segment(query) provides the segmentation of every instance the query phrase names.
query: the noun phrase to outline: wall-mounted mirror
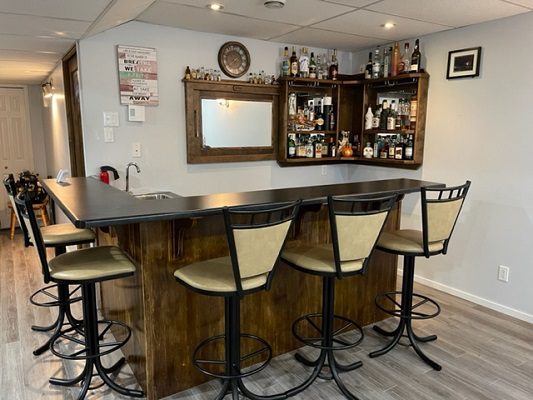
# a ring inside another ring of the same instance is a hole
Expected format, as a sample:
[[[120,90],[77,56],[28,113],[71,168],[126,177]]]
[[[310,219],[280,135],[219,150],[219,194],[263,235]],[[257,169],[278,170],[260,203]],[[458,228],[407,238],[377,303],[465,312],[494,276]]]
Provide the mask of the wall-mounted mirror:
[[[235,81],[212,82],[208,81],[184,81],[186,98],[187,140],[187,154],[189,163],[231,162],[275,159],[277,146],[278,124],[278,108],[279,90],[277,86],[261,85],[256,85]]]

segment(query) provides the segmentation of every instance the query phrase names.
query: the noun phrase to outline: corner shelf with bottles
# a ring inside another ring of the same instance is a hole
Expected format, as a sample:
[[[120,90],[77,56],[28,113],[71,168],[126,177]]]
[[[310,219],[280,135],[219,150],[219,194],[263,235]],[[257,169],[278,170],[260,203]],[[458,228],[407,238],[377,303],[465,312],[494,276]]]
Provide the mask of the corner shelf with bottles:
[[[364,92],[360,112],[362,116],[361,121],[354,128],[354,142],[356,143],[355,160],[360,163],[393,167],[418,168],[423,162],[423,158],[427,97],[429,76],[426,72],[401,74],[395,77],[375,79],[367,79],[363,81]],[[384,118],[383,110],[377,119],[375,114],[379,114],[379,110],[383,108],[384,100],[389,108],[386,112],[390,118]],[[370,106],[373,116],[372,122],[369,126],[367,114]],[[345,81],[346,85],[360,85],[361,81],[353,82]],[[394,112],[389,112],[391,105]]]
[[[278,81],[280,85],[280,118],[278,162],[282,165],[299,165],[320,164],[339,161],[337,150],[339,90],[342,81],[338,80],[286,77],[280,77]]]

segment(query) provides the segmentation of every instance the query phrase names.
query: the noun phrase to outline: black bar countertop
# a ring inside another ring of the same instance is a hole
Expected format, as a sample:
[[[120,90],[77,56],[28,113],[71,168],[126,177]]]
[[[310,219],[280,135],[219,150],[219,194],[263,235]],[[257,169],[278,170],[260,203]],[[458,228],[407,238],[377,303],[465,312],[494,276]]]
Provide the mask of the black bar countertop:
[[[54,179],[41,180],[43,187],[76,227],[83,228],[135,223],[212,215],[220,212],[222,207],[227,206],[275,203],[302,199],[303,204],[316,204],[323,203],[328,195],[382,195],[395,193],[405,194],[419,191],[421,187],[444,186],[438,183],[409,179],[395,179],[303,187],[264,190],[233,193],[225,193],[158,200],[142,200],[91,177],[70,178],[67,183],[59,183]]]

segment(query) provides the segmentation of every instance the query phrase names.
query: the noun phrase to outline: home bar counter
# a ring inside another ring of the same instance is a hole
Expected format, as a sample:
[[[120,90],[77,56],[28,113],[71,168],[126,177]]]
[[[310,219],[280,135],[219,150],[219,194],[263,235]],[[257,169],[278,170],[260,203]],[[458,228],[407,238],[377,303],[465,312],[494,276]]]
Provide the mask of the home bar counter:
[[[437,183],[407,179],[400,179],[207,195],[158,200],[142,200],[92,178],[71,178],[68,183],[58,183],[52,179],[42,180],[43,186],[58,206],[78,228],[97,228],[99,245],[114,244],[126,251],[137,264],[137,272],[133,277],[101,283],[102,314],[107,318],[123,321],[132,328],[133,336],[122,350],[148,399],[159,399],[203,382],[207,378],[192,366],[191,359],[195,347],[206,337],[223,332],[224,317],[222,297],[212,297],[194,293],[176,282],[172,273],[178,268],[196,261],[227,255],[227,246],[221,208],[227,206],[275,203],[303,199],[300,214],[289,233],[286,245],[290,246],[302,241],[317,243],[330,243],[329,224],[325,204],[327,195],[382,195],[396,193],[402,195],[419,191],[421,187],[443,186]],[[275,356],[303,346],[292,336],[291,323],[302,315],[321,310],[322,281],[320,277],[301,273],[280,262],[270,291],[247,295],[242,302],[242,332],[252,333],[262,337],[271,344]],[[336,290],[336,314],[345,316],[365,325],[389,317],[374,306],[375,294],[396,289],[397,256],[376,251],[372,255],[367,274],[338,280]],[[385,229],[399,228],[401,197],[390,214]]]

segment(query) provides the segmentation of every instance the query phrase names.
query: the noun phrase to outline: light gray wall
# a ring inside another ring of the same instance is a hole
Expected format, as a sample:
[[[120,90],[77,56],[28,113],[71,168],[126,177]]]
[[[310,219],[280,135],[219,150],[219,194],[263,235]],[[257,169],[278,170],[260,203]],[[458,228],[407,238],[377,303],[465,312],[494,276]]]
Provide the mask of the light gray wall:
[[[473,182],[470,194],[451,242],[448,255],[417,260],[417,273],[421,280],[451,292],[533,322],[533,292],[530,288],[533,281],[533,257],[530,251],[533,235],[533,180],[530,151],[532,138],[533,114],[531,110],[531,97],[533,82],[529,72],[533,59],[530,49],[533,41],[533,12],[523,15],[432,35],[421,38],[421,46],[425,61],[422,66],[430,73],[424,164],[420,170],[399,172],[391,169],[356,166],[350,170],[351,179],[376,179],[399,175],[459,185],[468,178]],[[471,79],[446,80],[447,57],[449,50],[482,46],[481,74],[479,78]],[[418,226],[420,218],[419,203],[412,198],[405,202],[403,222],[406,226]],[[497,280],[497,269],[500,264],[510,267],[510,283],[503,283]],[[363,62],[369,50],[354,55],[354,66]]]
[[[203,33],[147,24],[132,22],[81,41],[79,49],[81,75],[85,153],[87,175],[97,174],[99,166],[108,164],[116,167],[123,178],[126,164],[131,161],[137,161],[142,171],[139,175],[132,170],[130,186],[134,191],[165,189],[184,195],[191,195],[223,192],[244,191],[269,188],[340,182],[345,180],[348,168],[343,165],[329,166],[327,176],[321,176],[321,166],[281,168],[274,161],[194,165],[188,165],[186,158],[185,106],[182,78],[187,65],[194,67],[218,68],[217,58],[218,50],[223,43],[230,40],[238,40],[246,45],[251,55],[251,73],[263,70],[268,74],[277,74],[282,45],[258,40]],[[116,48],[118,44],[157,48],[159,93],[160,103],[158,107],[146,107],[146,123],[126,122],[126,106],[120,106],[119,99]],[[115,143],[103,143],[103,111],[119,111],[120,127],[115,128]],[[340,73],[346,73],[351,66],[351,54],[340,53]],[[131,145],[134,141],[142,144],[142,157],[138,159],[131,158]],[[123,189],[124,183],[122,178],[117,184]]]
[[[41,85],[30,85],[28,88],[28,94],[30,117],[30,124],[34,163],[34,171],[40,175],[40,177],[45,178],[48,174],[47,170],[44,134],[42,114],[42,109],[43,107]]]

